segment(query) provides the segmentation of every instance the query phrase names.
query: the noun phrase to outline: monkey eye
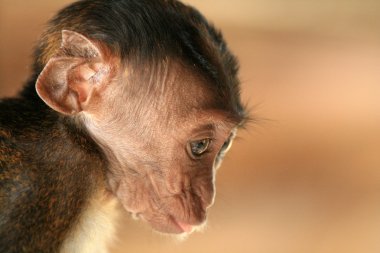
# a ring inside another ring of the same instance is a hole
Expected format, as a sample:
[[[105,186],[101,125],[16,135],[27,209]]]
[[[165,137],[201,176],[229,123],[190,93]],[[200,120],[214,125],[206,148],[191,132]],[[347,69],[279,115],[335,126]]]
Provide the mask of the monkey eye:
[[[221,148],[219,153],[221,154],[222,153],[224,154],[228,152],[228,151],[231,147],[232,146],[232,142],[236,134],[236,131],[233,131],[228,138],[224,143]]]
[[[231,143],[231,138],[230,138],[226,140],[223,145],[221,149],[222,152],[227,151],[228,151],[229,147],[230,149]]]
[[[198,157],[205,153],[207,150],[210,144],[210,139],[206,138],[206,139],[199,140],[191,142],[190,143],[190,148],[191,152],[194,157]]]
[[[226,152],[230,149],[232,142],[233,137],[231,133],[231,135],[229,137],[224,143],[221,148],[221,152]]]

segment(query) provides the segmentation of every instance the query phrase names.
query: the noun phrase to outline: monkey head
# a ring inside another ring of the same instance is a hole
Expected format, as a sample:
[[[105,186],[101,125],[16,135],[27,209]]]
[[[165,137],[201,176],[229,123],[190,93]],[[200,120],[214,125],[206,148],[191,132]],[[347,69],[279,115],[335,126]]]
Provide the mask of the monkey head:
[[[83,0],[70,15],[79,25],[72,25],[64,10],[53,20],[38,49],[41,55],[36,64],[41,70],[36,83],[36,90],[41,99],[54,110],[80,124],[103,150],[108,163],[106,179],[109,188],[127,211],[146,221],[156,230],[168,233],[188,233],[205,222],[208,208],[213,204],[215,193],[215,172],[229,148],[238,128],[245,119],[245,113],[240,103],[236,61],[227,49],[221,36],[192,9],[175,1],[158,1],[162,6],[156,10],[165,16],[170,8],[176,8],[184,13],[179,22],[173,24],[193,35],[187,38],[180,36],[180,30],[166,31],[152,20],[150,25],[155,25],[158,30],[147,35],[154,37],[151,49],[134,43],[133,39],[124,37],[112,29],[125,29],[124,34],[132,33],[127,29],[134,24],[125,24],[121,16],[134,15],[123,8],[104,1],[94,1],[91,8],[82,6]],[[102,20],[91,20],[97,7],[96,3],[115,9],[115,17],[106,17]],[[106,18],[113,20],[115,26],[102,31]],[[141,39],[152,40],[140,34]],[[148,28],[141,26],[141,33]],[[143,12],[150,15],[149,8]],[[133,48],[126,49],[125,43]],[[92,21],[91,26],[85,25]]]

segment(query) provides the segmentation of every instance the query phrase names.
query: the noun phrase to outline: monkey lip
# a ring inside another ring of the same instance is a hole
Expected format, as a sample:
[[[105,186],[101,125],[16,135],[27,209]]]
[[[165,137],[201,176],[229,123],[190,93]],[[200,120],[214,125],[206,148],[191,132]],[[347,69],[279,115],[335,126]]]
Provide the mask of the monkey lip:
[[[140,213],[136,215],[136,216],[149,223],[153,228],[154,229],[159,232],[171,234],[177,234],[188,233],[188,234],[194,231],[196,227],[196,225],[192,225],[181,221],[177,221],[173,216],[169,216],[166,225],[165,223],[157,222],[150,220],[145,218],[143,214]]]
[[[182,222],[178,221],[173,218],[172,219],[173,221],[183,232],[188,233],[192,232],[194,227],[195,226]]]

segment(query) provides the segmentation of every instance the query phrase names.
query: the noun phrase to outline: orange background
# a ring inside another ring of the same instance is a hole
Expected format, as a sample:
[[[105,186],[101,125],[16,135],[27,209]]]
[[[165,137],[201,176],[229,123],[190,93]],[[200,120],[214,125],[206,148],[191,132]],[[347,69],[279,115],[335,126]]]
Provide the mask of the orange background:
[[[380,1],[363,0],[340,1],[336,0],[307,1],[285,0],[191,0],[187,2],[197,7],[223,31],[230,46],[240,59],[243,98],[250,106],[257,121],[241,132],[218,174],[216,205],[211,209],[208,228],[202,233],[193,234],[187,241],[179,243],[172,239],[158,235],[145,225],[126,217],[121,224],[119,240],[114,247],[113,252],[169,252],[306,253],[364,253],[380,253],[380,16]],[[37,40],[45,22],[59,9],[71,1],[63,0],[50,1],[46,0],[23,1],[19,0],[0,0],[0,96],[8,96],[16,94],[28,76],[33,43]]]

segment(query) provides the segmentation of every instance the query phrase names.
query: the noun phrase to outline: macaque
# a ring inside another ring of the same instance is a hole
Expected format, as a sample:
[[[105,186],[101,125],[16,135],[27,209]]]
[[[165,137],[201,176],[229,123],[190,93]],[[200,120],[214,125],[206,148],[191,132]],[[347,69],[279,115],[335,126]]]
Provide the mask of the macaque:
[[[240,98],[237,60],[230,52],[221,34],[195,9],[175,0],[81,0],[63,9],[51,20],[36,47],[31,77],[17,97],[1,99],[0,104],[0,253],[43,252],[74,253],[79,252],[107,252],[107,244],[114,236],[118,215],[118,204],[134,216],[146,222],[156,231],[172,234],[188,234],[206,222],[208,208],[215,202],[215,174],[237,131],[246,121],[248,117]]]

